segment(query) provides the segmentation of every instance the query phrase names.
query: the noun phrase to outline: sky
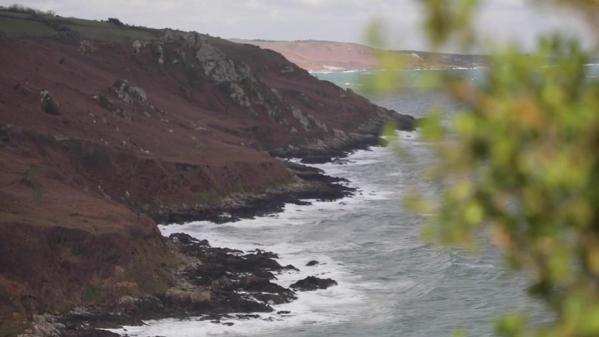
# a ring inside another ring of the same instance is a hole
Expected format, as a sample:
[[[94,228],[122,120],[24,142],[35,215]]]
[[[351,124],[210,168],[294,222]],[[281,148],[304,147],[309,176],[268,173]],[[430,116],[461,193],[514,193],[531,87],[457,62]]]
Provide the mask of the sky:
[[[418,0],[82,0],[0,0],[1,5],[17,4],[44,10],[54,10],[58,15],[104,20],[109,17],[116,17],[125,23],[160,28],[171,28],[196,31],[226,38],[266,39],[273,40],[296,40],[309,39],[354,42],[364,42],[364,32],[369,23],[376,19],[385,20],[392,42],[392,49],[430,49],[419,31],[422,13]],[[591,44],[590,35],[581,20],[575,16],[532,6],[525,0],[487,0],[480,17],[478,27],[486,35],[491,35],[502,41],[515,41],[525,47],[531,47],[539,33],[559,29],[583,37],[587,45]]]

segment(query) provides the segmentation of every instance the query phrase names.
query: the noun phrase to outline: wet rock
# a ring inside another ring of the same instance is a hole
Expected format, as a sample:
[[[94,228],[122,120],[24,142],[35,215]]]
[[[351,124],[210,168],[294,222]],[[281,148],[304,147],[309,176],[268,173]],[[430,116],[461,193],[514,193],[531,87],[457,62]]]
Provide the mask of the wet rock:
[[[313,260],[309,261],[306,265],[307,266],[315,266],[319,264],[319,261]]]
[[[244,314],[242,315],[237,315],[235,318],[242,320],[245,320],[256,319],[260,318],[260,315],[254,314]]]
[[[205,240],[199,240],[187,234],[181,233],[176,233],[169,236],[169,239],[178,244],[185,245],[196,245],[201,246],[210,247],[209,241]]]
[[[283,269],[288,271],[292,270],[295,271],[299,271],[299,269],[294,266],[290,264],[284,267],[283,268]]]
[[[263,257],[271,259],[278,259],[279,257],[279,255],[275,253],[262,250],[258,249],[257,249],[254,251],[257,256]]]
[[[312,276],[310,276],[302,280],[296,282],[290,286],[293,290],[294,289],[301,291],[312,291],[320,289],[326,289],[332,286],[338,285],[336,281],[331,279],[322,279]]]
[[[40,92],[41,100],[41,109],[48,114],[53,115],[61,115],[61,111],[60,110],[59,105],[55,100],[48,90],[45,89]]]
[[[195,286],[212,289],[212,302],[224,301],[240,310],[245,309],[249,311],[264,311],[269,305],[287,303],[296,298],[293,291],[272,282],[275,278],[274,273],[293,268],[293,266],[283,267],[274,259],[279,257],[274,253],[260,250],[256,250],[248,254],[244,254],[238,250],[211,247],[206,240],[200,241],[186,234],[179,233],[170,235],[169,240],[174,243],[178,250],[185,254],[199,259],[201,263],[192,265],[182,270],[181,275],[185,278],[186,282]],[[238,291],[245,295],[235,295]],[[260,310],[250,310],[254,306]],[[251,296],[246,298],[242,296]]]

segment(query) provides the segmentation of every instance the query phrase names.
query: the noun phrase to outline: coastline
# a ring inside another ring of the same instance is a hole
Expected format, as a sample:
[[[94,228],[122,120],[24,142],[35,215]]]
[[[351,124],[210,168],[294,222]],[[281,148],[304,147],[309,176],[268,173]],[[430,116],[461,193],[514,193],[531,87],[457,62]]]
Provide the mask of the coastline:
[[[276,53],[251,46],[237,44],[199,33],[115,26],[110,23],[31,16],[20,17],[6,11],[6,15],[26,26],[60,20],[60,29],[50,24],[39,35],[1,34],[0,58],[8,65],[0,80],[3,91],[0,130],[0,181],[3,186],[1,197],[0,266],[0,336],[42,336],[57,318],[97,310],[91,321],[136,298],[163,297],[181,281],[175,271],[189,259],[172,248],[172,242],[161,236],[156,223],[172,223],[203,219],[223,222],[281,211],[286,203],[306,203],[305,199],[334,200],[353,193],[341,180],[278,158],[302,158],[303,162],[327,162],[356,149],[379,144],[378,135],[384,124],[393,119],[400,128],[413,129],[415,119],[380,107],[351,91],[318,79]],[[77,328],[77,322],[65,322],[62,329]],[[101,38],[90,33],[85,27],[101,31]],[[150,305],[141,300],[135,306]],[[45,53],[30,52],[42,48]]]
[[[54,331],[59,336],[115,337],[121,335],[114,332],[125,326],[138,326],[149,320],[176,319],[186,319],[193,318],[228,325],[227,319],[255,319],[257,313],[270,313],[284,318],[289,313],[285,311],[275,312],[271,305],[294,302],[302,289],[281,286],[274,282],[277,274],[288,270],[299,271],[309,266],[279,265],[277,252],[263,251],[258,249],[244,253],[234,247],[212,247],[208,241],[194,238],[186,234],[176,233],[162,238],[169,249],[182,262],[172,271],[176,284],[161,295],[124,296],[109,305],[77,307],[63,315],[44,314],[34,316],[32,329],[34,333],[21,335],[27,337],[46,336],[35,331]],[[347,186],[347,179],[326,175],[322,170],[288,160],[281,159],[299,180],[295,183],[257,195],[237,196],[222,207],[174,213],[155,220],[169,226],[174,224],[195,221],[209,221],[217,225],[281,212],[287,204],[307,205],[314,201],[330,202],[352,196],[357,189]],[[328,146],[326,152],[322,149],[296,153],[305,153],[305,159],[299,154],[294,161],[302,161],[307,158],[309,162],[324,163],[341,159],[358,150],[367,150],[373,146],[386,146],[379,141],[378,129],[369,124],[368,129],[377,133],[363,134],[338,148]],[[336,284],[335,280],[314,279],[313,287],[323,289]]]

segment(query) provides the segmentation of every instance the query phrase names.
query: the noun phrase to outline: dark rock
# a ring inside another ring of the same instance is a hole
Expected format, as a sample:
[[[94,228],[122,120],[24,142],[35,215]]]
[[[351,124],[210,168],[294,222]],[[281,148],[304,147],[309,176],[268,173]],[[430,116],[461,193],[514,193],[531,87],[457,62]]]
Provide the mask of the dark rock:
[[[282,268],[285,270],[289,270],[298,271],[300,270],[294,266],[290,264],[291,265],[288,265]]]
[[[120,27],[124,27],[125,26],[119,19],[115,18],[108,18],[108,22],[115,25]]]
[[[51,115],[61,115],[60,109],[58,104],[48,91],[44,89],[40,92],[41,98],[41,110]]]
[[[202,264],[194,264],[183,270],[181,274],[187,282],[199,287],[209,287],[212,291],[213,300],[229,307],[235,312],[272,311],[269,305],[287,303],[295,299],[295,294],[292,290],[279,286],[271,281],[276,278],[273,273],[294,268],[293,266],[282,267],[275,259],[279,256],[274,253],[260,250],[256,250],[248,254],[244,254],[240,251],[231,249],[210,247],[207,241],[200,241],[186,234],[179,233],[170,235],[169,239],[182,253],[199,259]],[[238,294],[238,291],[249,294],[259,302],[248,301]]]
[[[95,97],[95,98],[98,104],[103,108],[110,111],[114,111],[117,109],[116,108],[113,103],[109,98],[101,94]]]
[[[246,314],[242,315],[237,315],[236,318],[242,320],[256,319],[260,318],[260,316],[256,314]]]
[[[256,248],[255,253],[258,256],[269,258],[272,259],[277,259],[279,258],[278,254],[272,252],[264,251]]]
[[[321,289],[326,289],[332,286],[337,285],[337,282],[331,279],[322,279],[312,276],[310,276],[302,280],[298,281],[290,286],[292,288],[301,291],[311,291]]]
[[[306,265],[307,266],[314,266],[319,264],[319,261],[313,260],[309,261]]]
[[[201,241],[187,234],[183,233],[176,233],[169,236],[169,239],[174,242],[179,244],[186,245],[196,244],[204,246],[210,247],[209,243],[206,239]]]
[[[292,291],[288,291],[284,293],[272,293],[274,294],[266,293],[259,293],[252,295],[257,299],[261,301],[270,305],[277,305],[291,302],[297,298]]]

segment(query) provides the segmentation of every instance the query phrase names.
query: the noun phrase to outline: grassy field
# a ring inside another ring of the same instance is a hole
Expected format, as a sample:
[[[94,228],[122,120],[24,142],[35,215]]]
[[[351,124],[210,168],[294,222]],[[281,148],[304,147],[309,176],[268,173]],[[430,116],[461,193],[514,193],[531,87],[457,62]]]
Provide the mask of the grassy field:
[[[61,35],[76,34],[83,38],[103,40],[150,40],[157,38],[158,30],[152,29],[118,25],[105,21],[98,21],[69,18],[65,18],[48,14],[24,12],[16,11],[4,8],[0,10],[0,32],[8,36],[19,37],[60,37]]]

